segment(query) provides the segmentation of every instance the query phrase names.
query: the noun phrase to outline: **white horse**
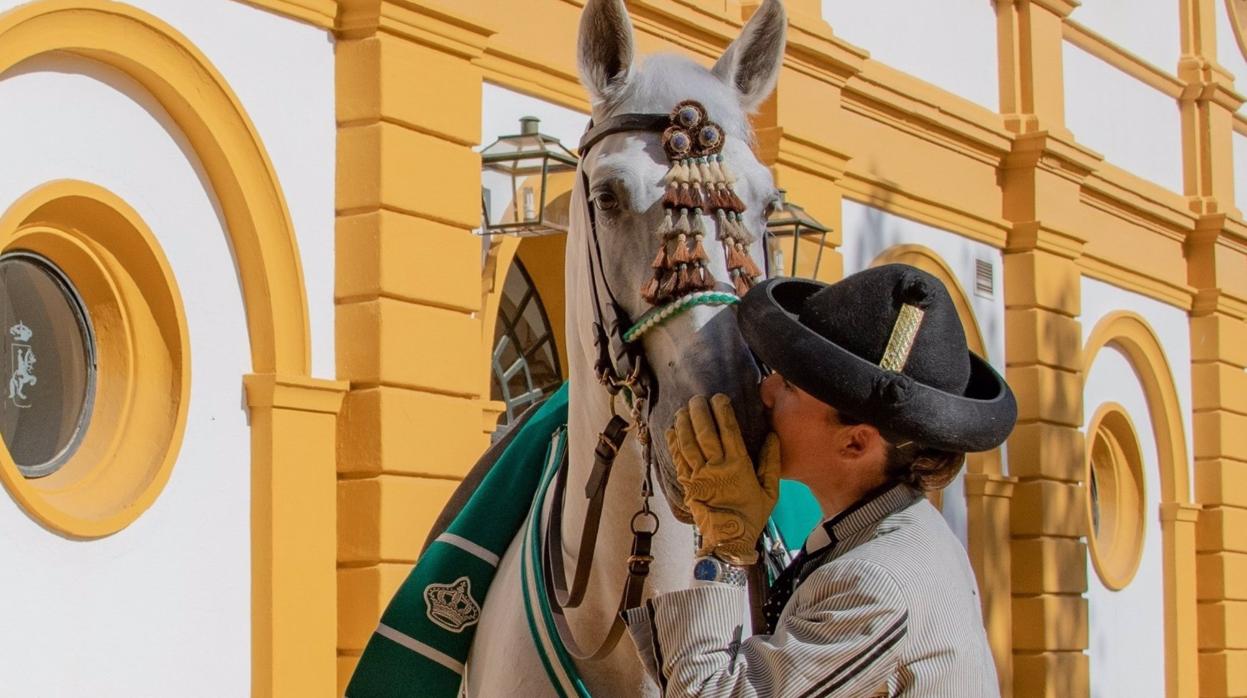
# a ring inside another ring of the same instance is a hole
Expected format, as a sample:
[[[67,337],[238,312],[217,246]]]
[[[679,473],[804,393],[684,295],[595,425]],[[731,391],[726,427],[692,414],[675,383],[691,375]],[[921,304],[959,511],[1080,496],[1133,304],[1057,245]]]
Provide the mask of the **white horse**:
[[[589,204],[594,206],[606,284],[633,320],[649,308],[639,292],[648,277],[657,242],[654,234],[662,218],[663,179],[670,165],[657,132],[635,131],[608,136],[582,156],[580,167],[589,184],[578,178],[572,201],[572,223],[566,246],[567,331],[571,389],[569,400],[569,469],[563,535],[568,570],[574,569],[587,507],[581,493],[591,468],[598,433],[611,417],[609,394],[594,378],[593,301],[589,271]],[[581,17],[578,68],[592,99],[595,124],[624,113],[669,113],[681,100],[698,100],[727,134],[723,157],[737,174],[736,191],[747,206],[744,222],[759,240],[749,251],[755,260],[762,260],[761,234],[767,209],[777,198],[771,174],[751,153],[752,133],[747,117],[774,89],[784,52],[786,16],[779,0],[766,0],[711,71],[679,55],[657,55],[635,65],[633,31],[622,0],[588,0]],[[671,507],[684,508],[662,435],[678,409],[694,394],[726,393],[732,397],[748,441],[756,448],[767,430],[757,393],[757,370],[729,307],[698,306],[643,336],[645,356],[661,389],[651,417],[661,489]],[[505,554],[484,605],[466,673],[466,689],[470,696],[541,696],[554,694],[531,639],[521,596],[519,536]],[[565,613],[575,636],[587,646],[596,644],[612,625],[624,580],[631,539],[629,521],[638,507],[644,468],[636,438],[628,437],[614,466],[602,515],[596,558],[583,604]],[[668,506],[656,505],[661,527],[654,541],[654,563],[648,579],[647,596],[688,586],[694,553],[692,527],[679,521]],[[576,662],[587,689],[595,696],[657,695],[658,689],[646,680],[631,642],[625,636],[605,659]],[[721,289],[730,290],[722,247],[713,243],[715,222],[706,218],[708,269],[715,273]]]

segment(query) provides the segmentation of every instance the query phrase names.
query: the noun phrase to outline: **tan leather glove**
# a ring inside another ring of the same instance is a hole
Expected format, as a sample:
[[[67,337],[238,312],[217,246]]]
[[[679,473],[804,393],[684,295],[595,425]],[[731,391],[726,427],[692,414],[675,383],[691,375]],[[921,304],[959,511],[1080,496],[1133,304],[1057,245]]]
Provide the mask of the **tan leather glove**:
[[[666,433],[668,447],[676,466],[678,479],[685,491],[685,501],[702,536],[701,555],[712,554],[729,563],[742,566],[755,563],[757,559],[755,544],[777,499],[780,459],[778,437],[772,432],[764,443],[756,473],[748,453],[729,398],[721,393],[708,400],[702,396],[695,396],[688,405],[677,412],[675,426]]]

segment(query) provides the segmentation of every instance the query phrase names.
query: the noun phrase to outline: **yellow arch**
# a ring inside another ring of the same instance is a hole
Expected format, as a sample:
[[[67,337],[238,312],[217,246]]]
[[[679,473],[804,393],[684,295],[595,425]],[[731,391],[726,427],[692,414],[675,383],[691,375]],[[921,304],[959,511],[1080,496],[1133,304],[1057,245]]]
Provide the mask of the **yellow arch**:
[[[1195,695],[1198,681],[1196,586],[1195,524],[1198,509],[1190,501],[1187,454],[1179,401],[1171,370],[1159,340],[1144,318],[1129,311],[1117,311],[1103,317],[1092,331],[1083,349],[1082,375],[1087,375],[1101,349],[1110,344],[1125,353],[1142,385],[1157,446],[1161,485],[1160,517],[1162,526],[1165,640],[1167,695]]]
[[[99,0],[45,0],[18,7],[0,16],[0,75],[26,60],[52,52],[64,52],[108,65],[131,76],[161,104],[190,142],[204,169],[222,209],[242,284],[254,372],[307,376],[310,363],[308,313],[301,268],[293,227],[272,166],[256,132],[239,101],[207,58],[176,30],[151,15],[124,4]]]
[[[1083,374],[1089,373],[1100,350],[1105,346],[1111,344],[1125,353],[1140,379],[1145,395],[1158,448],[1160,467],[1162,504],[1174,502],[1189,503],[1189,478],[1185,440],[1178,397],[1171,370],[1158,338],[1143,318],[1129,311],[1116,311],[1102,318],[1091,333],[1083,350]]]

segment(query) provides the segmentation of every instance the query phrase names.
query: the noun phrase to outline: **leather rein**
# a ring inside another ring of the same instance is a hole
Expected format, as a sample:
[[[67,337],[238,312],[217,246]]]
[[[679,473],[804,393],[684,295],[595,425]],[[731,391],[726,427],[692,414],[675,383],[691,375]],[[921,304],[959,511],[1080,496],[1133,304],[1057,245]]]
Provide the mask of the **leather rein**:
[[[594,464],[584,490],[588,508],[576,560],[576,569],[569,585],[565,567],[562,522],[568,467],[562,463],[556,476],[542,554],[546,597],[561,640],[571,657],[582,660],[599,660],[611,653],[622,636],[625,626],[618,612],[608,633],[595,648],[586,648],[576,641],[563,610],[577,607],[583,602],[593,563],[607,487],[614,462],[629,432],[634,432],[642,450],[646,471],[641,493],[643,504],[630,520],[633,539],[628,564],[628,576],[621,593],[619,612],[640,604],[652,560],[652,540],[660,524],[648,505],[653,492],[653,458],[648,416],[658,396],[658,384],[647,362],[638,337],[624,339],[633,323],[607,282],[593,203],[587,202],[589,229],[586,239],[592,301],[594,314],[593,333],[597,356],[594,369],[596,379],[611,395],[612,417],[599,435],[594,452]],[[607,135],[635,131],[661,131],[668,126],[669,114],[626,114],[613,117],[598,125],[590,124],[578,147],[582,158]],[[622,392],[629,406],[631,422],[615,412],[616,400]],[[589,177],[582,167],[580,174],[586,198],[589,194]]]

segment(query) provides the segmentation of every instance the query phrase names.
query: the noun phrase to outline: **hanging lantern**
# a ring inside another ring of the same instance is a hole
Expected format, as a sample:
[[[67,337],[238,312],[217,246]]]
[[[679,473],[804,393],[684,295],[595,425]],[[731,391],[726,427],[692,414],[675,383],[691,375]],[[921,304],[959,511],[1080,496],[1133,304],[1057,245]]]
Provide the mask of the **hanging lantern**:
[[[556,138],[539,133],[539,118],[528,116],[520,119],[520,133],[501,137],[481,152],[483,173],[494,173],[504,178],[511,191],[510,213],[491,214],[489,196],[483,196],[482,208],[483,218],[481,233],[485,235],[508,233],[525,236],[544,235],[567,232],[567,216],[552,216],[549,206],[549,175],[576,170],[578,158]]]
[[[816,244],[816,254],[813,267],[808,274],[808,278],[817,278],[823,252],[830,229],[820,223],[806,212],[804,208],[787,200],[786,191],[781,189],[779,203],[767,218],[767,250],[770,273],[775,276],[797,276],[799,254],[803,238]]]

